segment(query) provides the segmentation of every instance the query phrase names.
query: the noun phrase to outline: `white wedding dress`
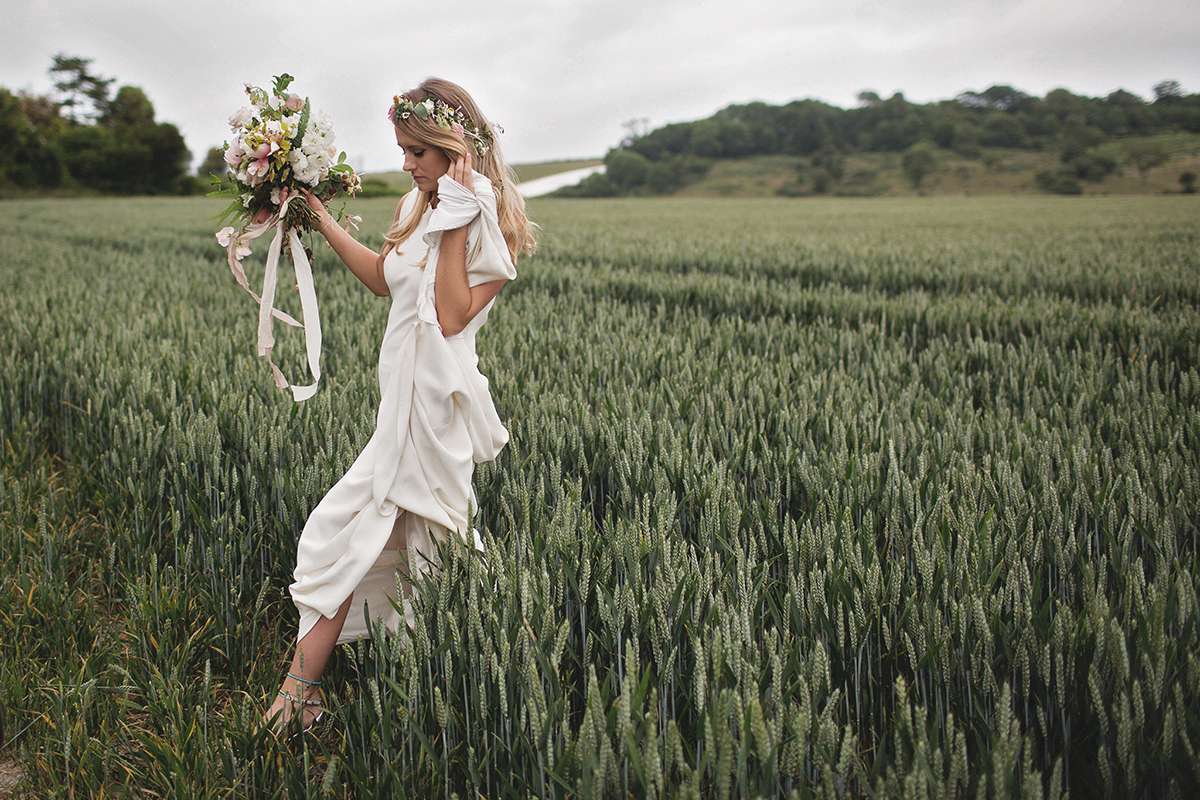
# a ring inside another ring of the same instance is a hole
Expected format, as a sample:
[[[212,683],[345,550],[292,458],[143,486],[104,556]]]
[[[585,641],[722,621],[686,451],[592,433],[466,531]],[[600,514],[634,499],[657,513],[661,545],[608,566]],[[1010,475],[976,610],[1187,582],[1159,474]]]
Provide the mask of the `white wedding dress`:
[[[458,335],[443,337],[434,306],[434,281],[442,232],[468,225],[467,268],[469,286],[500,279],[516,279],[516,270],[498,224],[495,192],[487,177],[473,170],[474,193],[445,174],[438,181],[438,207],[426,210],[415,233],[384,259],[383,269],[392,300],[378,363],[380,399],[376,430],[347,472],[314,507],[298,541],[296,565],[289,591],[300,615],[297,640],[303,639],[322,615],[331,618],[349,595],[354,597],[337,644],[371,636],[366,617],[381,620],[390,631],[399,632],[400,616],[391,602],[401,606],[410,625],[412,610],[396,590],[396,571],[406,553],[414,581],[438,565],[435,542],[455,533],[464,542],[485,549],[478,531],[468,523],[477,506],[472,484],[474,464],[494,460],[510,438],[495,409],[486,377],[479,371],[474,339],[495,302],[493,298]],[[415,188],[403,198],[402,218],[415,207],[419,190]],[[428,249],[429,259],[424,271],[413,266]]]

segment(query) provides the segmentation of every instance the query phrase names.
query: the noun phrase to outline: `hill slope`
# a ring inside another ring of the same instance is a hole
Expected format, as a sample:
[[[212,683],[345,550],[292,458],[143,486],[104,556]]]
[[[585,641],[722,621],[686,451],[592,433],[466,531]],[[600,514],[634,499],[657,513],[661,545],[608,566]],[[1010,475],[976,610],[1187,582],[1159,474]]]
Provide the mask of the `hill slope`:
[[[843,177],[824,194],[847,196],[907,196],[919,194],[1001,194],[1043,191],[1036,184],[1036,173],[1055,169],[1060,164],[1057,152],[986,148],[980,158],[968,159],[948,150],[936,149],[937,164],[933,172],[923,181],[920,193],[912,187],[904,173],[901,153],[858,153],[844,157]],[[750,197],[786,194],[792,186],[798,194],[822,194],[812,188],[812,165],[807,157],[768,155],[714,160],[704,177],[672,193],[676,196],[709,197]],[[1200,176],[1200,134],[1171,134],[1152,137],[1130,137],[1128,141],[1159,140],[1172,151],[1166,163],[1147,170],[1144,176],[1131,164],[1122,164],[1111,174],[1098,181],[1078,181],[1083,194],[1157,194],[1181,191],[1180,176],[1187,171]]]

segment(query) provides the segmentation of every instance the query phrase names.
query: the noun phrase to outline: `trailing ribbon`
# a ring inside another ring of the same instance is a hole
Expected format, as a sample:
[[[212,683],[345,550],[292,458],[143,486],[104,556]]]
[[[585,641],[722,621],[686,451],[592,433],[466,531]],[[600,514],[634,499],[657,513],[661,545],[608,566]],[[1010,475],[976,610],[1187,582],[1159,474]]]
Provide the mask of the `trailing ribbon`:
[[[303,201],[303,197],[297,194],[288,196],[275,214],[263,222],[249,225],[240,236],[231,237],[227,249],[228,262],[236,281],[259,305],[259,318],[257,334],[257,354],[266,358],[273,373],[276,386],[281,389],[291,388],[296,403],[310,398],[317,392],[320,379],[319,363],[322,339],[319,312],[310,264],[295,228],[286,228],[284,220],[288,206],[293,199]],[[274,345],[273,318],[278,318],[286,324],[304,329],[307,358],[314,382],[306,385],[291,385],[273,362],[271,354]],[[300,296],[303,324],[284,312],[273,307],[278,274],[278,263],[285,236],[294,269]],[[268,250],[261,297],[250,288],[244,271],[237,256],[238,247],[256,239],[273,226],[275,234]]]

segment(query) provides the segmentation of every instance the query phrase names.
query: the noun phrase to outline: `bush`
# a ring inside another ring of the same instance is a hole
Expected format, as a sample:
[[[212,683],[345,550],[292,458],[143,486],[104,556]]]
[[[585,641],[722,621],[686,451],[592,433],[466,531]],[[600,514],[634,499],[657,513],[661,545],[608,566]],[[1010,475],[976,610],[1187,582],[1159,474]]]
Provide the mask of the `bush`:
[[[605,173],[593,173],[574,186],[563,187],[553,192],[548,196],[563,197],[612,197],[618,194],[617,190]]]
[[[374,177],[367,177],[362,179],[362,190],[358,196],[363,198],[392,196],[397,195],[401,193],[399,189],[380,178]]]
[[[1082,188],[1072,171],[1067,168],[1061,168],[1056,170],[1044,170],[1037,173],[1035,177],[1035,185],[1042,191],[1050,193],[1069,195],[1077,195],[1082,194]]]
[[[685,177],[672,163],[665,162],[652,163],[647,173],[646,186],[653,192],[657,194],[668,194],[675,191],[683,185]]]
[[[834,182],[832,174],[826,168],[816,168],[812,174],[812,192],[818,194],[825,194],[829,192]]]
[[[932,147],[922,141],[907,149],[902,158],[902,168],[906,177],[914,189],[919,191],[925,179],[935,171],[937,166],[937,157]]]
[[[1121,162],[1121,154],[1120,150],[1111,145],[1101,145],[1089,148],[1066,163],[1077,178],[1094,182],[1102,180],[1109,175],[1117,171]]]
[[[650,171],[651,163],[646,157],[635,151],[621,148],[609,151],[604,160],[608,179],[617,189],[626,192],[641,186],[646,183]]]
[[[195,175],[185,175],[180,178],[180,182],[178,192],[181,195],[202,195],[207,193],[211,188],[208,176],[203,177]]]
[[[869,169],[860,169],[854,171],[842,182],[838,185],[834,193],[839,196],[861,197],[882,195],[889,186],[879,181],[879,172]]]
[[[798,197],[807,196],[811,193],[805,185],[803,179],[799,178],[795,178],[782,185],[776,189],[776,195],[786,197]]]

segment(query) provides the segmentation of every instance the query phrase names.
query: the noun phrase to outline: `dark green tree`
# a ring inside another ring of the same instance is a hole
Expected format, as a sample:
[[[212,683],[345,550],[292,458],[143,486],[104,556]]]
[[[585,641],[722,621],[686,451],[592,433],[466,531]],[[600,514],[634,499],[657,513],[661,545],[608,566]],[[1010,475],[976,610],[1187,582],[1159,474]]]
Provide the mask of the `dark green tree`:
[[[1171,152],[1161,143],[1153,140],[1132,141],[1126,147],[1129,159],[1137,169],[1140,177],[1144,181],[1149,171],[1155,167],[1167,162]]]
[[[0,186],[12,186],[24,189],[49,188],[61,185],[66,178],[66,172],[55,141],[46,137],[39,128],[31,122],[24,110],[22,99],[0,87]]]
[[[116,79],[101,77],[91,72],[90,65],[93,59],[59,53],[54,55],[49,71],[54,81],[54,87],[61,95],[60,105],[66,112],[68,119],[78,125],[97,120],[108,112],[110,86]]]
[[[903,170],[907,179],[916,191],[920,192],[923,183],[927,177],[935,171],[937,164],[937,158],[932,146],[924,142],[919,142],[906,150],[901,160]]]
[[[882,100],[879,94],[873,90],[863,90],[858,93],[856,99],[861,107],[874,107],[881,104]]]
[[[202,162],[198,168],[196,173],[198,177],[205,178],[211,175],[221,176],[227,172],[228,167],[224,159],[224,148],[219,146],[209,148]]]
[[[153,105],[141,89],[134,86],[121,86],[115,97],[109,104],[104,115],[99,118],[99,123],[117,129],[128,131],[151,126],[155,123],[155,113]]]
[[[651,162],[639,153],[628,149],[618,148],[609,151],[605,159],[606,174],[610,182],[620,191],[627,192],[643,185],[646,181]]]
[[[1019,119],[1004,112],[994,112],[987,118],[980,136],[980,144],[991,147],[1024,148],[1028,147],[1030,143],[1024,128]]]
[[[1164,80],[1155,84],[1152,89],[1155,96],[1155,102],[1174,102],[1183,98],[1184,94],[1180,83],[1176,80]]]

